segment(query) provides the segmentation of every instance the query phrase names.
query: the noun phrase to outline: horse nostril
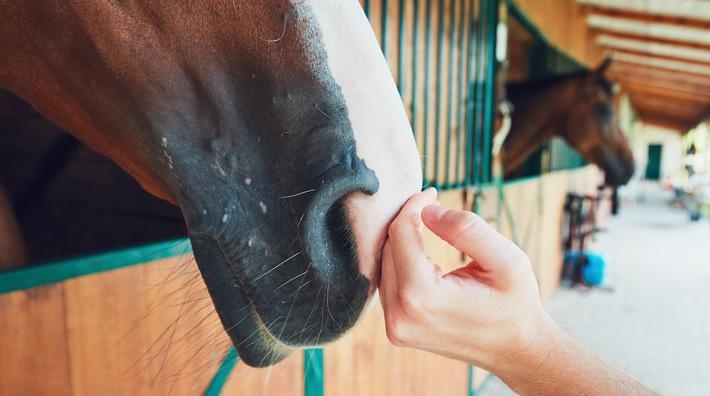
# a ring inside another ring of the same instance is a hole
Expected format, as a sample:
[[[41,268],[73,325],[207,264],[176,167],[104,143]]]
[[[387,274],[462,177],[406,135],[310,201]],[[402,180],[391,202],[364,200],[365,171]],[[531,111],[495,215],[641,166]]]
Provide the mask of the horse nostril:
[[[343,202],[344,197],[335,202],[327,212],[326,217],[326,232],[329,237],[330,248],[337,257],[350,258],[353,263],[356,260],[354,246],[354,242],[350,226]]]
[[[337,284],[358,274],[354,242],[344,203],[347,196],[356,191],[361,191],[367,194],[373,194],[377,189],[378,185],[373,173],[367,172],[352,174],[346,167],[345,170],[336,171],[324,179],[321,187],[313,197],[307,208],[299,232],[303,248],[311,262],[311,268],[316,276],[326,282]]]

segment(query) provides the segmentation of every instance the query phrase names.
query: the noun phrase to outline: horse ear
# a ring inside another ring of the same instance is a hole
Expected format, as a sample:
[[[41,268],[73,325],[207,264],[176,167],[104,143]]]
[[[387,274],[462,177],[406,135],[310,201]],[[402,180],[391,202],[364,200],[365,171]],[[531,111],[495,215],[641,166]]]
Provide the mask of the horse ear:
[[[604,60],[594,71],[595,74],[599,76],[604,76],[605,72],[606,73],[613,62],[613,58],[611,56],[607,56]]]

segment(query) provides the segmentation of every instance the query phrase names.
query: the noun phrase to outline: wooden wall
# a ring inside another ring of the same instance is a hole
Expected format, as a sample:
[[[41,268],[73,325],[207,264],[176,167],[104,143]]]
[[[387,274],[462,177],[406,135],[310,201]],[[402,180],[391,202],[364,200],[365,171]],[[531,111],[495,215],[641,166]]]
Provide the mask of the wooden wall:
[[[603,59],[605,55],[604,51],[594,43],[594,37],[586,23],[586,18],[583,10],[576,0],[514,0],[548,38],[552,43],[566,51],[579,61],[590,67],[598,65]]]

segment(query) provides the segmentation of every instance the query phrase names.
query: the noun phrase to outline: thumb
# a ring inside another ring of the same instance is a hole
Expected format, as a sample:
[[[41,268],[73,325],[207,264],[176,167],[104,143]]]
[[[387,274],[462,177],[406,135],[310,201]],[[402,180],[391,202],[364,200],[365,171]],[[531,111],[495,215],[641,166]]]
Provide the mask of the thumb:
[[[449,209],[439,206],[429,205],[422,210],[422,219],[425,225],[435,234],[463,253],[475,260],[480,269],[485,272],[495,288],[508,288],[522,269],[530,268],[529,260],[521,249],[494,229],[481,218],[471,212]]]

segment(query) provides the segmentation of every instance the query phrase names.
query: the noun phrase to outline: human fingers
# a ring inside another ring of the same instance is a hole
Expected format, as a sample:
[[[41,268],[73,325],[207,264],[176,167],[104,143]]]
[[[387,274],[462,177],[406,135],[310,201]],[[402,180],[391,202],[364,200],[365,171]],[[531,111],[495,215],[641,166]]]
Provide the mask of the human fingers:
[[[424,224],[434,233],[457,249],[475,260],[475,270],[480,272],[482,276],[492,287],[500,289],[509,287],[512,279],[529,264],[527,257],[521,249],[494,229],[478,216],[470,212],[446,208],[432,205],[422,209],[422,217]]]
[[[435,202],[437,193],[435,189],[431,188],[411,197],[391,224],[388,231],[393,266],[397,279],[398,289],[407,288],[425,288],[436,268],[428,259],[424,250],[424,245],[422,236],[423,226],[421,218],[421,212],[424,207]]]

